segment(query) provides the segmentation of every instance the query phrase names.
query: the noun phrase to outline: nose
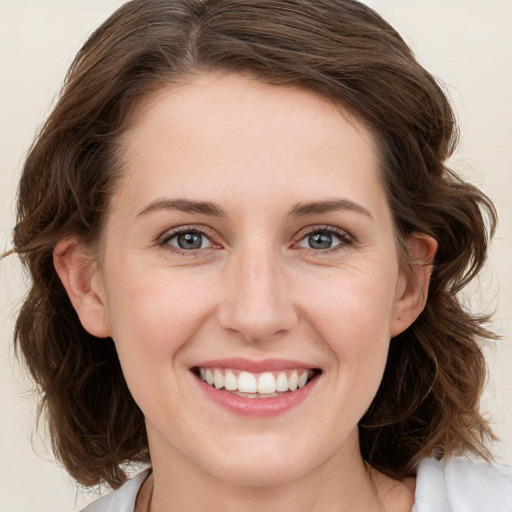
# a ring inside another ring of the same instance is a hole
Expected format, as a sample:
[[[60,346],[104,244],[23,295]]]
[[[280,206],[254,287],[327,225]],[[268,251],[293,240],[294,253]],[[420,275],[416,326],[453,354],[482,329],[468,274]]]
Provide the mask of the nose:
[[[286,284],[285,274],[282,263],[272,250],[254,252],[249,250],[233,257],[226,270],[225,279],[225,294],[224,299],[219,308],[219,323],[224,330],[247,341],[256,342],[262,342],[274,340],[282,337],[293,329],[297,323],[298,318],[289,288]]]

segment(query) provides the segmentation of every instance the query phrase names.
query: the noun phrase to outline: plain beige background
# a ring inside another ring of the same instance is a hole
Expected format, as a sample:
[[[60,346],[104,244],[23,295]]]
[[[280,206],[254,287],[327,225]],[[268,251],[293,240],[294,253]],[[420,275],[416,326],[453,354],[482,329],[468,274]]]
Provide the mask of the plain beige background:
[[[512,463],[512,205],[511,130],[512,110],[512,0],[367,0],[370,4],[396,27],[415,51],[420,62],[445,82],[461,123],[462,137],[460,148],[451,164],[489,194],[499,210],[501,222],[488,267],[479,288],[474,288],[466,301],[474,308],[496,309],[494,328],[504,339],[486,352],[491,374],[482,407],[490,417],[503,443],[494,448],[498,461]],[[123,2],[118,0],[0,0],[0,252],[10,247],[10,233],[14,220],[16,182],[24,155],[56,96],[70,61],[90,31]],[[53,461],[43,435],[33,436],[36,408],[30,385],[13,356],[11,338],[15,314],[25,289],[26,280],[13,256],[0,263],[0,455],[0,512],[70,512],[78,510],[95,496],[78,491],[68,477]]]

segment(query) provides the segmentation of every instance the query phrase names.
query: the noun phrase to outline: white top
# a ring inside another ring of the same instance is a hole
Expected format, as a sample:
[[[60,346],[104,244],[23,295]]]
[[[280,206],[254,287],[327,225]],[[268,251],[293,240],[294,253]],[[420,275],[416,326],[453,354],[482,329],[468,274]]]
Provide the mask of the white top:
[[[411,512],[512,512],[512,466],[508,466],[483,463],[461,458],[438,461],[427,457],[420,462],[417,472],[415,504]],[[82,512],[133,512],[137,495],[150,470],[146,470],[127,482],[117,490],[86,507]]]
[[[415,496],[415,504],[411,512],[512,512],[512,466],[496,465],[491,465],[462,458],[457,458],[446,461],[438,461],[434,459],[428,458],[422,460],[418,466]]]
[[[149,474],[151,470],[149,469],[129,480],[115,491],[94,502],[85,508],[82,512],[133,512],[134,510],[136,500],[139,490]]]

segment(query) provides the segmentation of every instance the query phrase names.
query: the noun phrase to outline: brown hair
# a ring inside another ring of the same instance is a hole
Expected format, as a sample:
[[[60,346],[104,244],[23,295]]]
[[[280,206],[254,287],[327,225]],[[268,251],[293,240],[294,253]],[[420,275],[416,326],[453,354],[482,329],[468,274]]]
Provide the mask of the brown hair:
[[[457,294],[481,269],[496,220],[494,206],[483,193],[456,177],[444,164],[456,145],[457,128],[449,102],[435,79],[416,62],[414,55],[394,29],[371,9],[353,0],[135,0],[122,6],[91,36],[72,63],[61,97],[26,158],[19,190],[18,223],[14,231],[14,247],[32,275],[32,287],[22,307],[15,329],[16,343],[42,393],[41,406],[47,414],[54,451],[72,476],[85,486],[105,482],[116,488],[125,478],[123,463],[150,460],[143,416],[127,389],[112,340],[97,339],[84,330],[53,267],[52,252],[57,242],[72,232],[88,245],[98,240],[108,212],[110,195],[121,171],[116,159],[116,143],[135,108],[150,92],[201,71],[221,71],[247,74],[270,83],[305,87],[342,104],[372,128],[381,150],[383,174],[400,244],[410,232],[421,232],[436,238],[438,245],[426,307],[415,323],[392,341],[382,386],[359,425],[362,456],[374,467],[397,479],[414,473],[414,466],[422,456],[470,452],[489,457],[483,441],[493,435],[477,409],[486,369],[478,341],[492,336],[483,326],[484,317],[473,316],[461,307]]]

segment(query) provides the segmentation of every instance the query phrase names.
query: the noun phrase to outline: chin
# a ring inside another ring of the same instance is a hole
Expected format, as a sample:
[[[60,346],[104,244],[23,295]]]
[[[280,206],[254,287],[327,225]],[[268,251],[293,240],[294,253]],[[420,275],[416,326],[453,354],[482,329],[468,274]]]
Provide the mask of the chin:
[[[296,443],[293,447],[287,446],[282,442],[272,450],[268,443],[263,447],[261,441],[253,443],[251,449],[243,449],[237,450],[234,446],[229,450],[223,451],[222,455],[211,455],[208,471],[217,478],[233,485],[252,487],[268,487],[286,484],[298,479],[313,469],[317,464],[312,460],[311,453],[318,453],[318,448],[304,449],[307,443]]]

